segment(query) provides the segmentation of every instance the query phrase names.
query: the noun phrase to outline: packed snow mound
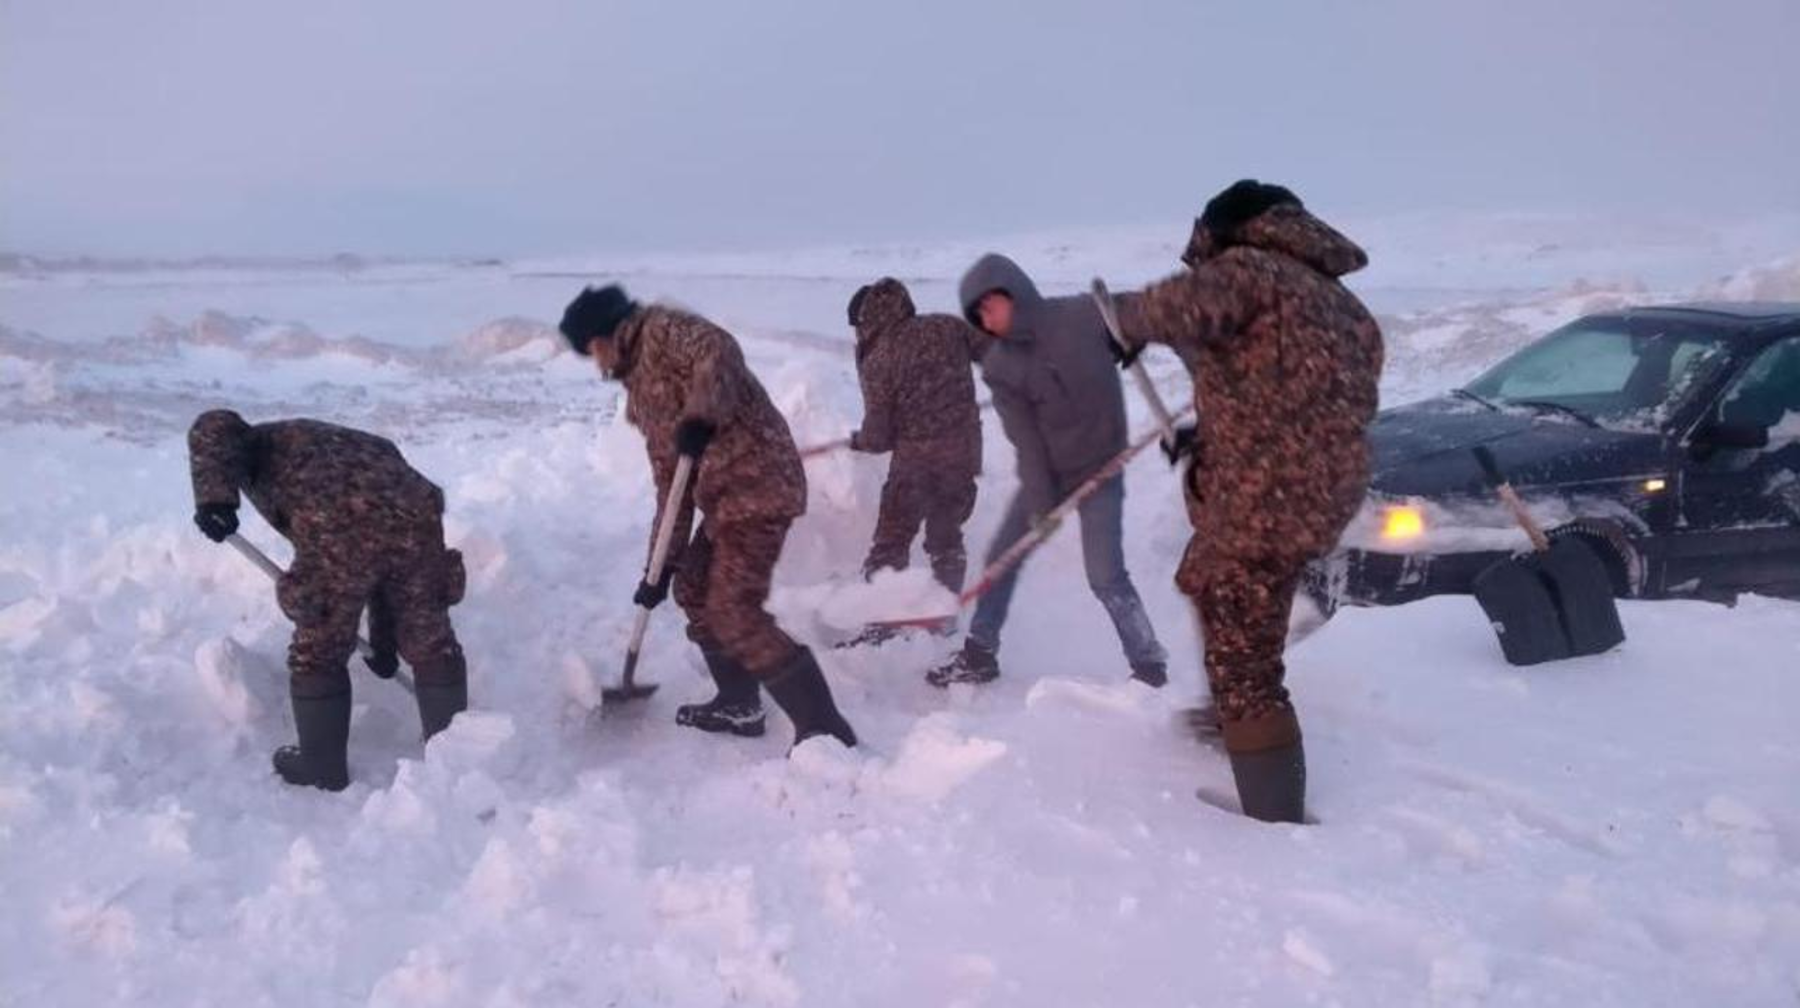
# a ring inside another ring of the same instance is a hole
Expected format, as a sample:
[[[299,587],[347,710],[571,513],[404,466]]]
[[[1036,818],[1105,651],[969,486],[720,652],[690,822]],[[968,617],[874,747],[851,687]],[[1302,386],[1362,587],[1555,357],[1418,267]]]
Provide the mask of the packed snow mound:
[[[1800,255],[1795,255],[1763,266],[1747,268],[1702,288],[1699,293],[1700,299],[1711,300],[1782,302],[1800,303]]]
[[[455,342],[447,356],[454,360],[472,363],[514,363],[522,365],[540,364],[567,349],[566,343],[552,327],[538,320],[513,316],[489,322],[467,333]]]

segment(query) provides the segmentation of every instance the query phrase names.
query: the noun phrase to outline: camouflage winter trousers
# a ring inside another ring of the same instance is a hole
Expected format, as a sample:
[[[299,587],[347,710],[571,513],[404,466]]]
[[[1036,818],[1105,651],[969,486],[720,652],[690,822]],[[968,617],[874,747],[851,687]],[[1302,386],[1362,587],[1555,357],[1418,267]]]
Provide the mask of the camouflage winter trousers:
[[[771,677],[791,658],[798,646],[763,607],[769,594],[773,569],[778,561],[792,519],[781,518],[720,523],[704,520],[678,559],[673,594],[689,620],[688,636],[704,650],[720,650],[761,680]]]
[[[902,465],[897,461],[892,465],[882,493],[873,540],[863,567],[865,577],[879,569],[905,570],[909,565],[912,543],[922,523],[924,527],[924,547],[936,579],[952,592],[961,592],[966,574],[967,560],[961,528],[972,514],[976,498],[976,485],[972,475]]]
[[[398,654],[412,667],[416,683],[452,686],[466,682],[466,661],[449,619],[448,608],[461,598],[464,575],[460,555],[445,549],[441,521],[434,518],[297,548],[294,562],[276,585],[280,609],[296,624],[288,655],[292,694],[306,698],[336,695],[349,690],[348,661],[354,653],[361,615],[366,605],[370,613],[370,640],[377,653]]]
[[[1270,557],[1243,558],[1208,555],[1203,559],[1191,545],[1176,580],[1192,597],[1203,629],[1206,677],[1223,726],[1227,749],[1243,753],[1283,746],[1299,739],[1298,724],[1284,680],[1285,668],[1283,660],[1291,606],[1305,563],[1304,558]]]

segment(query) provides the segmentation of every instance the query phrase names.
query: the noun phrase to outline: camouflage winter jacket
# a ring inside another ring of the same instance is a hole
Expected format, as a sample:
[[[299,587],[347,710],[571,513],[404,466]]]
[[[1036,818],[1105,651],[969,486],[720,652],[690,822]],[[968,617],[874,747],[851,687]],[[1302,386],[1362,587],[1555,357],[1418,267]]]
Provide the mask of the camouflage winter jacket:
[[[615,331],[622,360],[615,374],[627,389],[626,418],[643,433],[658,492],[658,524],[668,495],[677,461],[676,430],[684,419],[704,419],[716,426],[715,436],[701,457],[687,502],[682,502],[674,543],[686,543],[691,531],[693,507],[714,522],[794,518],[805,512],[807,490],[803,468],[787,423],[747,365],[736,341],[724,330],[702,318],[667,307],[652,305],[633,312]]]
[[[190,466],[196,505],[219,504],[238,506],[240,491],[269,523],[302,550],[337,556],[375,549],[418,522],[437,519],[443,512],[442,490],[408,465],[395,445],[387,439],[365,432],[306,418],[250,425],[232,410],[212,410],[198,417],[189,431]]]
[[[981,462],[981,430],[971,365],[984,345],[977,332],[961,319],[946,314],[918,315],[905,285],[885,277],[869,287],[856,307],[857,362],[864,402],[864,419],[852,442],[855,450],[874,453],[894,452],[894,466],[902,469],[927,468],[947,474],[978,474]]]
[[[1121,322],[1130,339],[1170,344],[1194,372],[1200,438],[1199,461],[1190,474],[1189,511],[1203,550],[1214,555],[1312,557],[1330,550],[1365,494],[1370,467],[1365,431],[1375,412],[1383,351],[1381,333],[1369,311],[1338,279],[1366,265],[1366,254],[1349,240],[1301,208],[1287,204],[1267,210],[1241,227],[1236,243],[1221,249],[1202,228],[1189,248],[1190,270],[1120,300]]]

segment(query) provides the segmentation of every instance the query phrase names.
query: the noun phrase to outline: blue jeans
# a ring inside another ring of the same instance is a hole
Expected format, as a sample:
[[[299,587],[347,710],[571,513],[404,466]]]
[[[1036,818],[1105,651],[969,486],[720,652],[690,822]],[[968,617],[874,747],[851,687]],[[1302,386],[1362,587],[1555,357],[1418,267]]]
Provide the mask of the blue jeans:
[[[1124,487],[1122,476],[1109,481],[1078,508],[1084,564],[1089,587],[1113,620],[1126,659],[1133,668],[1152,663],[1166,663],[1166,652],[1158,641],[1125,565],[1122,538]],[[1023,562],[1004,575],[979,601],[971,621],[967,639],[978,646],[995,652]],[[1015,493],[987,554],[989,564],[1030,529],[1030,517],[1022,493]]]

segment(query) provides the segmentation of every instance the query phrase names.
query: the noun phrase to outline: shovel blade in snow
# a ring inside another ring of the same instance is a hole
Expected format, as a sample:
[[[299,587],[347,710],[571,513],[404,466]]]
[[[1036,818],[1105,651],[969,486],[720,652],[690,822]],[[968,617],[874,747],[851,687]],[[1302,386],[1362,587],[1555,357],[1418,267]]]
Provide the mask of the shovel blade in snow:
[[[1499,561],[1476,577],[1474,595],[1497,632],[1506,661],[1514,665],[1531,665],[1581,655],[1601,653],[1624,640],[1610,578],[1601,559],[1586,542],[1574,537],[1557,540],[1549,550]]]
[[[620,683],[602,687],[602,698],[606,706],[644,699],[655,693],[659,685],[654,683],[647,684],[639,683],[634,679],[639,653],[636,649],[628,650],[623,672]]]
[[[1571,654],[1579,656],[1602,653],[1622,643],[1625,637],[1613,592],[1612,581],[1604,561],[1589,543],[1577,537],[1554,539],[1549,550],[1540,555],[1540,565],[1558,600]]]

